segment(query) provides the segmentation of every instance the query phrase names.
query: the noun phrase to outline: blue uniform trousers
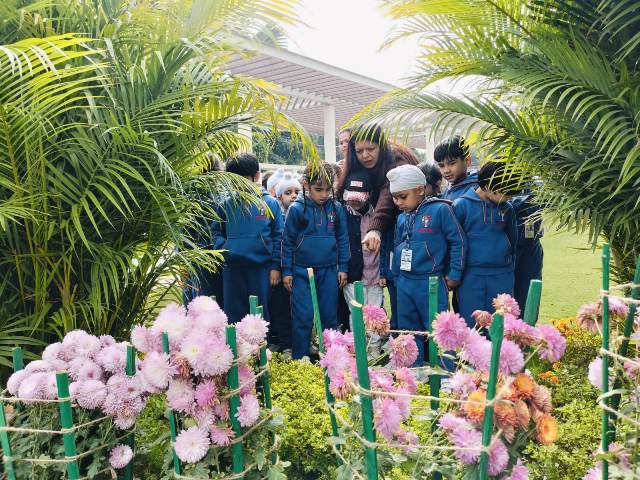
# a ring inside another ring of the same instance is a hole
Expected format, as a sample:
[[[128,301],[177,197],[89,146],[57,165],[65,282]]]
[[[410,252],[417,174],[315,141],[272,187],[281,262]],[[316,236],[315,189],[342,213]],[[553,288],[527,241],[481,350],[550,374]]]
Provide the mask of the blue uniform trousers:
[[[292,299],[292,359],[299,359],[309,354],[313,321],[313,308],[308,275],[306,267],[294,266],[293,276]],[[337,266],[322,268],[314,268],[314,272],[322,329],[337,329],[338,284],[337,271]],[[322,331],[317,333],[321,335]]]
[[[429,327],[429,282],[427,278],[421,279],[408,278],[402,274],[395,278],[396,283],[397,297],[397,310],[398,328],[401,330],[424,331],[428,331]],[[444,278],[439,276],[438,306],[437,311],[440,312],[448,309],[448,293]],[[425,336],[416,336],[416,342],[418,347],[419,353],[415,366],[420,366],[424,365],[425,359]]]
[[[187,285],[183,290],[183,300],[185,305],[191,300],[197,296],[214,296],[219,305],[223,306],[223,287],[222,272],[219,271],[212,273],[203,269],[196,269],[195,272],[190,274],[187,281]]]
[[[515,274],[514,297],[518,303],[523,312],[526,304],[529,286],[532,279],[542,279],[543,256],[543,250],[542,245],[538,242],[531,242],[523,245],[518,245],[517,255],[515,265]]]
[[[225,266],[223,273],[223,286],[224,310],[228,317],[229,323],[236,323],[249,313],[249,296],[254,295],[258,296],[258,304],[263,306],[263,313],[264,319],[268,322],[270,321],[269,310],[269,299],[270,291],[269,276],[271,268],[269,263],[259,265],[235,266]]]
[[[459,313],[466,321],[468,326],[473,327],[475,323],[471,315],[476,310],[484,310],[493,313],[494,309],[492,305],[492,300],[499,294],[505,293],[513,295],[514,283],[514,275],[513,271],[493,274],[487,274],[485,269],[480,274],[471,269],[465,270],[462,282],[457,288],[457,294]]]

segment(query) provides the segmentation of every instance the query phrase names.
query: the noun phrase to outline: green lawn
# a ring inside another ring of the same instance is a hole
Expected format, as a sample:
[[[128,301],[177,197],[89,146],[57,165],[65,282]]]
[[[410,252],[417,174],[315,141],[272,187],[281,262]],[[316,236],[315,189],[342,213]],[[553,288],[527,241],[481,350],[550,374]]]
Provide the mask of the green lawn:
[[[543,288],[540,320],[545,321],[574,315],[579,307],[584,303],[598,299],[601,279],[600,252],[593,252],[586,236],[563,232],[557,232],[548,230],[543,238],[544,255]]]

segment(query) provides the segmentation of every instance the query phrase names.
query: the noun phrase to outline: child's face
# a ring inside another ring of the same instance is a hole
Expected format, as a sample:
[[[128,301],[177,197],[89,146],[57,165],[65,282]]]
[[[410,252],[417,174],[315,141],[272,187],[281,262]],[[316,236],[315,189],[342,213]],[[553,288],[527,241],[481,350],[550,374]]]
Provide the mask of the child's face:
[[[438,162],[438,165],[441,170],[443,176],[449,183],[453,184],[462,179],[466,176],[467,170],[471,164],[471,157],[464,158],[450,158],[446,157],[442,162]]]
[[[291,187],[284,191],[280,197],[280,200],[285,208],[289,208],[290,204],[294,202],[298,195],[299,191],[299,189],[294,187]]]
[[[392,194],[393,200],[396,206],[403,212],[409,212],[418,207],[425,197],[425,186],[421,186],[416,188],[397,192]]]
[[[308,192],[308,197],[316,203],[322,205],[328,201],[332,194],[332,187],[323,182],[321,183],[317,183],[310,185],[305,181],[305,187]]]
[[[339,135],[338,139],[338,143],[342,158],[346,158],[348,149],[348,145],[350,137],[350,133],[348,132],[343,132]]]

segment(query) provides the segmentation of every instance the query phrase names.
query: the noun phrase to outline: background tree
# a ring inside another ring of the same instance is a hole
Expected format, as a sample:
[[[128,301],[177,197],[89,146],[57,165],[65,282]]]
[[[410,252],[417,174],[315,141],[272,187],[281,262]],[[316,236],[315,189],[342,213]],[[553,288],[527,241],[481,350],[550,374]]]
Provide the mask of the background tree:
[[[602,236],[612,245],[619,279],[628,279],[640,250],[639,177],[640,78],[638,74],[640,46],[640,1],[631,0],[385,0],[381,2],[388,14],[399,22],[398,30],[389,38],[389,43],[404,36],[415,36],[422,46],[416,73],[406,89],[397,91],[363,113],[361,117],[399,127],[423,130],[431,127],[435,136],[443,136],[455,131],[475,134],[475,142],[484,157],[506,161],[516,171],[539,176],[544,182],[538,196],[561,226],[589,231],[593,245]],[[441,80],[455,83],[461,95],[430,93],[427,87]]]
[[[214,269],[218,254],[195,246],[185,232],[202,228],[199,219],[213,217],[212,207],[199,201],[202,195],[213,196],[237,190],[248,200],[255,200],[256,187],[230,174],[202,174],[210,162],[226,158],[243,146],[243,138],[236,133],[241,122],[261,132],[276,134],[279,128],[289,129],[295,139],[302,140],[304,156],[314,155],[312,145],[301,129],[278,111],[279,99],[266,84],[229,76],[224,70],[224,59],[233,50],[231,33],[258,33],[275,21],[294,22],[294,0],[194,0],[190,1],[60,0],[10,0],[0,4],[0,126],[0,315],[0,362],[7,363],[8,348],[17,343],[49,341],[71,329],[84,328],[96,334],[124,335],[135,322],[143,321],[166,296],[175,294],[186,269],[197,265]]]

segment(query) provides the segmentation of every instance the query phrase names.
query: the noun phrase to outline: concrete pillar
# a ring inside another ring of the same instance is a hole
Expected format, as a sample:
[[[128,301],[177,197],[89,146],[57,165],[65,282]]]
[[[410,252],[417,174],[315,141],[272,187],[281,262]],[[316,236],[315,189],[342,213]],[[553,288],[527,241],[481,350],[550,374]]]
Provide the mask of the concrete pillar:
[[[336,129],[335,106],[330,104],[324,106],[323,110],[324,116],[324,139],[325,161],[334,163],[337,160],[336,155]]]

